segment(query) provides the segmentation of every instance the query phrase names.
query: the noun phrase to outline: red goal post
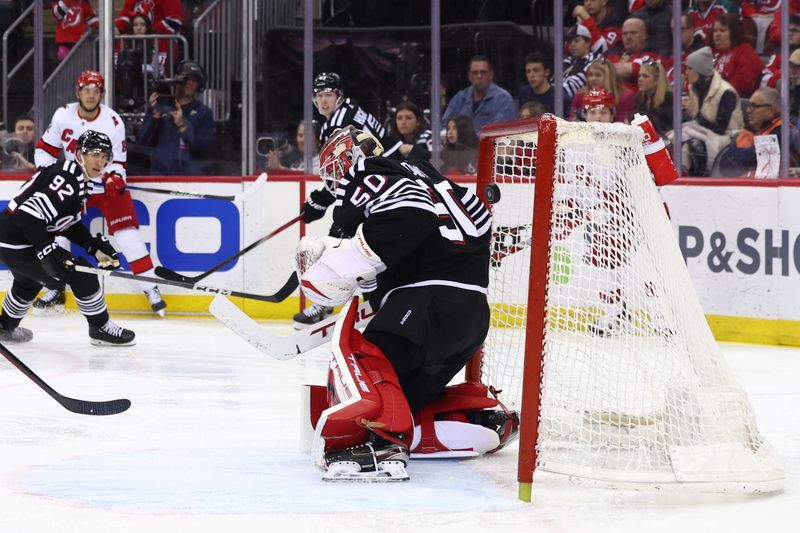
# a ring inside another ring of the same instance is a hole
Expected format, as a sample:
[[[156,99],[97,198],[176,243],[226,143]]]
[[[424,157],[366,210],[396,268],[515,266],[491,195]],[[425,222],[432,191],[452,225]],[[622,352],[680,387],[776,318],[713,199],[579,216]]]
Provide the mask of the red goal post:
[[[645,160],[640,128],[620,124],[570,123],[546,114],[542,119],[490,125],[482,130],[479,152],[477,192],[485,201],[487,186],[494,186],[500,197],[492,206],[494,220],[488,298],[492,312],[491,327],[481,354],[467,367],[467,379],[483,382],[501,391],[500,400],[521,413],[518,467],[521,499],[530,501],[533,476],[568,476],[573,483],[636,488],[678,488],[722,492],[762,492],[780,489],[785,476],[782,461],[758,432],[752,407],[721,354],[707,324],[667,216]]]

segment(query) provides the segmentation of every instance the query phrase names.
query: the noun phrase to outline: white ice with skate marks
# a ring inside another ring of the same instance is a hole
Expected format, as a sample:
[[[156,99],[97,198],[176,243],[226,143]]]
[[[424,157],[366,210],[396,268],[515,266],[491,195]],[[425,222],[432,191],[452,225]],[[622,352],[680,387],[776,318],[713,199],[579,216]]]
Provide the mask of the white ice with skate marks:
[[[211,319],[170,318],[166,320],[114,317],[119,324],[136,331],[138,344],[130,348],[90,347],[83,317],[67,315],[53,318],[27,317],[22,325],[34,330],[34,342],[10,349],[61,394],[89,400],[131,399],[131,410],[113,417],[80,416],[67,412],[3,360],[0,365],[0,532],[140,532],[144,531],[241,532],[285,529],[339,531],[376,528],[382,531],[560,531],[639,532],[646,522],[648,531],[761,531],[795,531],[800,493],[800,350],[731,345],[722,347],[755,406],[760,429],[787,461],[786,490],[769,497],[686,496],[593,489],[547,479],[535,486],[532,506],[516,502],[516,444],[494,455],[466,461],[411,461],[409,482],[384,484],[325,483],[307,455],[300,453],[301,384],[323,382],[328,357],[324,349],[283,363],[267,358]],[[263,324],[278,335],[291,333],[291,323]]]

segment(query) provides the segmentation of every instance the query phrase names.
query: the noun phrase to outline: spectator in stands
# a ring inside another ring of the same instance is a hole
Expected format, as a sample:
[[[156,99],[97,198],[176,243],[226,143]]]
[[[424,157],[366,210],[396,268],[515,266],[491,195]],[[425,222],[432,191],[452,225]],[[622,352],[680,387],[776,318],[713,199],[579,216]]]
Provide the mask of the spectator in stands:
[[[730,83],[724,80],[714,68],[712,52],[708,46],[688,55],[686,72],[687,80],[690,84],[690,94],[682,103],[693,120],[683,124],[682,134],[683,142],[683,161],[690,163],[689,173],[695,176],[707,176],[711,167],[720,151],[731,142],[730,133],[743,127],[743,121],[739,95]]]
[[[28,116],[20,116],[15,120],[13,135],[5,138],[3,142],[3,169],[30,172],[34,171],[36,167],[33,162],[35,149],[35,127],[34,120]]]
[[[781,63],[781,57],[780,53],[775,53],[770,57],[761,74],[760,86],[776,88],[780,86],[781,73],[780,69]],[[795,50],[800,49],[800,16],[791,14],[789,22],[789,42],[790,54]]]
[[[513,120],[516,115],[516,109],[511,95],[493,82],[494,73],[489,58],[482,55],[476,55],[470,60],[468,74],[470,86],[456,93],[448,104],[443,116],[443,121],[448,122],[451,118],[461,115],[468,116],[472,121],[475,133],[478,134],[484,125],[504,121]]]
[[[790,110],[790,118],[792,123],[796,126],[800,127],[799,121],[800,113],[800,48],[791,53],[789,60],[789,64]]]
[[[642,62],[650,60],[660,60],[660,55],[646,50],[646,45],[648,37],[645,23],[641,18],[630,17],[623,22],[622,35],[623,53],[619,55],[611,53],[607,57],[614,64],[617,76],[628,90],[634,93],[638,92],[638,81],[639,69]]]
[[[615,113],[614,120],[618,122],[623,122],[633,110],[635,95],[621,85],[616,75],[616,71],[613,64],[605,58],[600,58],[590,64],[587,73],[587,84],[575,95],[569,114],[569,120],[585,120],[584,100],[587,92],[592,89],[604,88],[613,96]]]
[[[90,2],[86,0],[57,0],[52,3],[52,12],[56,20],[55,41],[58,61],[62,61],[74,46],[90,28],[96,31],[99,27],[99,21]]]
[[[713,23],[712,30],[715,69],[721,74],[722,78],[729,82],[741,97],[749,97],[758,85],[762,64],[760,59],[754,48],[748,43],[743,40],[743,32],[738,18],[734,14],[725,13],[718,16]]]
[[[647,50],[655,52],[662,57],[667,57],[672,55],[672,33],[671,29],[672,11],[671,3],[664,0],[644,0],[644,7],[631,14],[631,17],[640,18],[645,24],[648,38],[646,46]]]
[[[591,51],[591,34],[585,26],[578,24],[570,29],[565,37],[568,44],[569,56],[565,57],[563,63],[563,73],[562,82],[564,94],[564,107],[568,110],[575,95],[587,82],[586,72],[589,65],[599,56]]]
[[[536,51],[527,55],[525,59],[525,73],[528,84],[520,88],[518,92],[518,103],[521,107],[530,102],[537,102],[542,104],[545,108],[547,112],[553,113],[555,109],[554,99],[555,101],[554,89],[549,80],[552,74],[551,62],[548,56],[541,52]]]
[[[286,170],[305,171],[305,124],[301,120],[296,127],[294,144],[289,144],[286,150],[274,149],[267,153],[267,161],[266,168],[276,170]],[[312,162],[312,173],[319,173],[319,157],[318,153],[319,147],[316,135],[312,135],[312,147],[313,151]]]
[[[775,15],[768,29],[767,38],[767,44],[769,48],[773,50],[780,47],[783,36],[781,22],[782,19],[781,10],[780,8],[775,11]],[[790,20],[789,37],[792,38],[792,33],[794,33],[800,32],[800,28],[798,28],[793,32],[792,29],[792,17],[800,14],[800,0],[789,0],[790,12]]]
[[[692,20],[694,29],[693,36],[699,38],[700,42],[707,43],[710,41],[712,33],[712,26],[718,15],[726,13],[727,9],[717,0],[693,0],[685,16],[689,16]],[[683,30],[680,38],[684,39]]]
[[[151,172],[160,175],[204,175],[206,170],[199,160],[213,145],[215,127],[212,111],[207,107],[195,99],[195,95],[204,88],[206,78],[204,70],[196,62],[185,60],[176,66],[176,75],[181,81],[176,86],[174,99],[165,102],[156,91],[150,95],[148,108],[143,122],[138,132],[137,139],[139,144],[153,147],[151,158]]]
[[[591,34],[592,44],[591,48],[593,52],[605,53],[619,48],[621,28],[624,18],[623,13],[616,7],[608,4],[608,0],[584,0],[582,4],[575,6],[572,13],[577,22],[588,28]]]
[[[547,111],[543,104],[541,102],[531,101],[522,105],[519,110],[518,117],[520,119],[525,119],[536,118],[546,113]]]
[[[418,160],[430,161],[432,145],[432,134],[427,125],[423,112],[417,105],[409,101],[405,101],[397,106],[391,129],[394,136],[401,139],[403,143],[399,150],[404,159],[411,161]]]
[[[755,144],[755,137],[766,135],[776,135],[779,147],[781,143],[781,100],[779,92],[772,88],[760,88],[754,92],[747,104],[748,126],[737,135],[733,152],[733,157],[737,164],[750,170],[755,170],[757,163],[757,158]],[[798,157],[800,150],[800,133],[796,127],[790,124],[790,166],[794,167],[798,166]]]
[[[123,6],[114,22],[114,33],[117,35],[126,33],[134,15],[140,14],[144,15],[149,19],[153,31],[158,34],[169,35],[178,35],[182,28],[182,8],[180,0],[125,0]]]
[[[634,112],[628,116],[630,122],[636,112],[649,117],[659,135],[664,136],[673,128],[673,93],[668,83],[665,70],[659,62],[646,62],[641,65],[639,77],[639,91],[635,100],[636,104]]]
[[[756,48],[758,53],[762,53],[766,38],[768,28],[773,20],[781,5],[781,0],[743,0],[740,2],[741,8],[741,16],[742,22],[751,21],[756,29]]]
[[[680,35],[682,51],[681,59],[680,63],[682,67],[682,77],[684,86],[682,92],[688,92],[688,85],[685,78],[685,62],[689,54],[705,46],[701,33],[696,31],[695,24],[695,19],[686,14],[681,16],[681,31]],[[674,57],[662,58],[661,62],[666,70],[669,83],[672,84],[674,79]],[[671,29],[673,23],[671,21]]]
[[[447,132],[442,154],[442,165],[441,170],[443,174],[475,174],[477,170],[477,155],[478,141],[471,118],[465,115],[459,115],[447,120]]]

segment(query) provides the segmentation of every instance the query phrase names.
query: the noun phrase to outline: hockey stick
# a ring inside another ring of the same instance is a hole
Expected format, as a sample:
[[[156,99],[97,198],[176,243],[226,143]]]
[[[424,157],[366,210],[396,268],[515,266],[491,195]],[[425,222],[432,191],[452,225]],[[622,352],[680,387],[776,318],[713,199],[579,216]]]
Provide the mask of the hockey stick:
[[[292,273],[291,277],[284,284],[276,293],[269,295],[261,295],[226,289],[204,286],[176,281],[124,273],[79,265],[75,265],[74,270],[80,272],[95,274],[100,276],[111,277],[140,281],[163,285],[174,286],[197,291],[220,294],[273,303],[277,303],[281,302],[291,295],[298,286],[298,281],[296,273]]]
[[[327,319],[287,336],[277,336],[268,332],[223,295],[217,295],[213,300],[209,308],[210,312],[227,327],[243,339],[259,350],[277,360],[287,360],[324,344],[330,340],[338,316],[332,316]],[[359,305],[356,325],[366,325],[374,314],[369,303],[365,302]]]
[[[257,240],[235,254],[229,257],[205,272],[196,276],[185,276],[167,268],[162,266],[156,266],[155,271],[156,275],[167,280],[193,284],[205,278],[236,260],[241,256],[280,233],[284,230],[300,220],[303,216],[302,213],[276,229],[267,235]]]
[[[129,399],[121,399],[97,402],[71,398],[61,395],[45,382],[2,344],[0,344],[0,353],[12,364],[62,406],[68,410],[78,414],[103,416],[118,414],[127,410],[132,405]]]
[[[262,173],[254,183],[254,184],[243,191],[234,195],[219,195],[163,189],[146,187],[127,184],[126,188],[139,191],[182,197],[205,199],[213,199],[238,202],[243,201],[255,193],[267,180],[267,173]]]

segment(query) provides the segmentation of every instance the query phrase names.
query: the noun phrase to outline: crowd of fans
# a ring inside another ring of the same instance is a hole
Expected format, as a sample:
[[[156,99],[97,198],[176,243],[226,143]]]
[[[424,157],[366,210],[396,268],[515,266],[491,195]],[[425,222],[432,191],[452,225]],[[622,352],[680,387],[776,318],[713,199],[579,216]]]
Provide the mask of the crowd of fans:
[[[455,173],[475,173],[476,166],[479,131],[487,124],[555,112],[572,120],[585,120],[584,99],[589,90],[603,88],[613,97],[614,121],[629,122],[636,113],[646,114],[673,151],[681,150],[684,176],[745,175],[756,168],[755,137],[775,135],[780,143],[780,28],[781,5],[788,4],[790,11],[789,43],[790,49],[790,166],[800,165],[800,136],[797,129],[800,106],[800,0],[693,0],[685,3],[680,23],[682,87],[674,87],[675,60],[672,56],[673,16],[671,0],[574,0],[565,6],[574,23],[566,32],[562,80],[553,79],[552,53],[537,49],[526,56],[522,72],[525,82],[519,87],[502,87],[495,83],[491,57],[476,54],[466,66],[467,87],[446,87],[452,98],[443,106],[442,132],[431,132],[423,102],[405,101],[395,107],[384,123],[389,152],[402,159],[429,159],[434,141],[441,146],[443,170]],[[138,79],[145,75],[152,82],[150,94],[132,94],[123,90],[119,105],[124,113],[126,102],[143,116],[129,139],[151,153],[150,165],[137,171],[153,174],[203,174],[202,155],[214,144],[214,126],[210,110],[195,99],[207,81],[201,65],[172,58],[165,44],[133,40],[117,46],[118,84],[128,88],[141,86]],[[182,32],[181,0],[127,0],[115,21],[115,34],[172,35]],[[87,30],[96,27],[97,18],[87,0],[59,0],[52,3],[52,12],[58,23],[55,42],[61,59]],[[263,155],[266,168],[303,170],[304,126],[296,124],[283,147],[272,145]],[[23,141],[18,140],[19,150],[4,150],[4,168],[26,169]],[[671,146],[676,134],[672,108],[677,100],[682,108],[681,133],[682,147]],[[319,106],[315,129],[329,123],[332,112],[324,114]],[[166,88],[158,83],[167,73],[174,73],[173,84]],[[555,110],[556,91],[562,91],[564,108]],[[315,131],[315,153],[325,132]],[[131,83],[130,72],[139,76]]]

